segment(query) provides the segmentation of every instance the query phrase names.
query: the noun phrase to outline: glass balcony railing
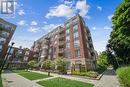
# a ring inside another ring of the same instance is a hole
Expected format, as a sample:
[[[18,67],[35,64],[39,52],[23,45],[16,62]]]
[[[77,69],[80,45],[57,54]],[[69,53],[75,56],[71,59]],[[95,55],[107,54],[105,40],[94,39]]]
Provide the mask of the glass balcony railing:
[[[9,37],[9,33],[4,31],[1,31],[0,33],[0,37],[6,38]]]
[[[3,45],[5,43],[6,39],[5,38],[1,38],[0,36],[0,45]]]

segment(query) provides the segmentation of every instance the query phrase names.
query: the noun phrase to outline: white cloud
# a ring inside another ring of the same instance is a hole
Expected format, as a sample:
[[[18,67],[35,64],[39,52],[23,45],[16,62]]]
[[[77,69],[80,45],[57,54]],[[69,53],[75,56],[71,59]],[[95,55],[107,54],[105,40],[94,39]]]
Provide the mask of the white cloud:
[[[22,16],[26,14],[24,11],[25,10],[19,10],[18,13],[21,17]]]
[[[111,27],[105,26],[104,29],[107,30],[111,29]]]
[[[102,7],[101,6],[97,6],[97,9],[100,11],[102,11]]]
[[[106,49],[107,41],[108,40],[104,41],[94,41],[94,46],[95,50],[99,53],[98,54]]]
[[[111,20],[113,16],[114,15],[110,15],[109,14],[108,19],[110,22]]]
[[[73,2],[71,1],[64,1],[64,4],[70,6],[72,6]]]
[[[22,20],[16,23],[21,26],[25,25],[26,21],[24,20]]]
[[[38,23],[36,21],[32,21],[30,25],[37,25]]]
[[[92,18],[88,15],[87,15],[83,17],[87,19],[89,20]]]
[[[76,4],[76,9],[80,11],[79,13],[81,16],[85,16],[88,12],[90,7],[86,2],[86,0],[82,0],[84,1],[78,1]]]
[[[96,30],[96,27],[92,27],[93,30]]]
[[[47,13],[45,17],[48,18],[55,16],[56,17],[69,17],[73,16],[73,11],[69,6],[62,4],[61,5],[51,8],[48,13]]]
[[[51,7],[49,11],[46,15],[45,17],[47,18],[54,17],[70,17],[74,15],[76,11],[76,14],[78,11],[81,16],[85,16],[88,12],[90,7],[86,2],[86,0],[81,0],[83,1],[77,1],[76,5],[74,6],[73,4],[75,3],[71,1],[64,1],[64,3],[54,7]]]
[[[47,33],[51,31],[57,27],[61,25],[62,24],[47,24],[45,25],[41,28],[47,32]]]
[[[29,32],[36,33],[39,31],[39,28],[35,27],[30,27],[28,30]]]

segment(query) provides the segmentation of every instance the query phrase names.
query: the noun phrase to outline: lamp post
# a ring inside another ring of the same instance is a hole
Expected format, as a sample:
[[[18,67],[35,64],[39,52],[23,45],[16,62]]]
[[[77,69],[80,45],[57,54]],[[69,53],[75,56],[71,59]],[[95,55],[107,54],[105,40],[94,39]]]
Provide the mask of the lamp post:
[[[8,59],[8,57],[14,44],[16,43],[12,42],[10,47],[9,50],[8,52],[7,50],[7,54],[6,57],[5,57],[3,62],[2,63],[0,71],[0,75],[1,74],[4,67]]]

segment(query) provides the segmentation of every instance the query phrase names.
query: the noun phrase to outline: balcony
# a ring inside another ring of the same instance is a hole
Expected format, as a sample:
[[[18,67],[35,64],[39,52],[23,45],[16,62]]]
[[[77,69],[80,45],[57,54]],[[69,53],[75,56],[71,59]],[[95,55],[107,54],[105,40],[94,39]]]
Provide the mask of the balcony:
[[[64,51],[64,49],[59,49],[59,53],[63,53]]]
[[[65,41],[59,41],[59,46],[64,45],[65,45]]]
[[[41,48],[43,49],[48,49],[48,46],[46,45]]]
[[[3,45],[5,43],[6,39],[4,38],[0,38],[0,44]]]
[[[65,36],[65,34],[61,34],[60,33],[59,38],[64,38]]]
[[[0,34],[1,37],[5,38],[9,37],[9,33],[4,31],[1,31]]]
[[[0,24],[0,29],[5,31],[10,32],[11,30],[11,28],[6,26],[4,26]]]

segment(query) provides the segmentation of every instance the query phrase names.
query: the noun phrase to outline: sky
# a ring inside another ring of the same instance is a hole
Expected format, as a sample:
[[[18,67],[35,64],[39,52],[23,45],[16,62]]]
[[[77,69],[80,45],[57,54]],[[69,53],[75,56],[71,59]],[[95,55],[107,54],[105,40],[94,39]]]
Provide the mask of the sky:
[[[77,14],[79,14],[84,18],[86,25],[90,30],[95,49],[98,53],[104,51],[110,34],[112,30],[111,28],[112,26],[111,18],[116,10],[116,7],[123,1],[121,0],[15,0],[15,13],[14,17],[5,17],[0,15],[0,17],[16,25],[17,25],[17,27],[12,39],[11,42],[15,42],[15,45],[13,46],[17,47],[22,46],[23,48],[27,47],[30,48],[33,44],[33,42],[49,32],[55,28],[60,25],[63,25],[66,20]]]

